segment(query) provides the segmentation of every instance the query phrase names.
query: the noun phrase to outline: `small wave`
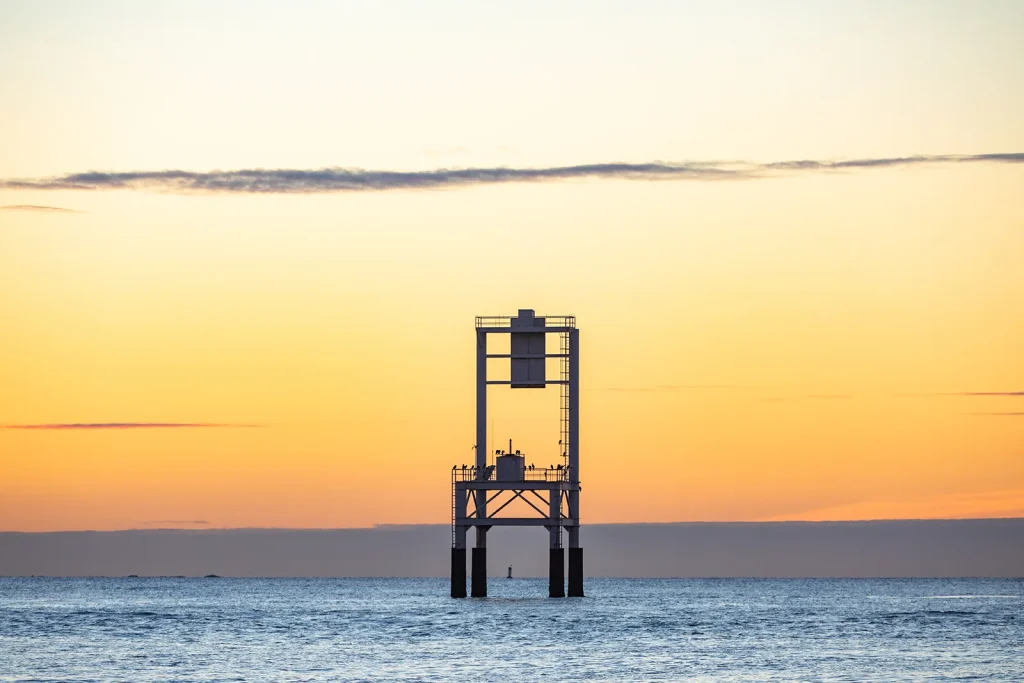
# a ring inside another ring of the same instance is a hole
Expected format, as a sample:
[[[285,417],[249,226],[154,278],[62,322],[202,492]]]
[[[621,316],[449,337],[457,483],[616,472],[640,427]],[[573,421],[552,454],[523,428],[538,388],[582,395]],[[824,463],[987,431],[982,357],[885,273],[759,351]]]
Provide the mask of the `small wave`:
[[[970,594],[968,595],[946,595],[922,596],[922,599],[1018,599],[1022,596],[1016,595],[996,595],[974,594]]]
[[[953,617],[954,616],[983,616],[981,612],[957,610],[926,609],[922,610],[903,612],[896,612],[879,615],[875,618],[886,619],[912,619],[924,617],[937,616]]]

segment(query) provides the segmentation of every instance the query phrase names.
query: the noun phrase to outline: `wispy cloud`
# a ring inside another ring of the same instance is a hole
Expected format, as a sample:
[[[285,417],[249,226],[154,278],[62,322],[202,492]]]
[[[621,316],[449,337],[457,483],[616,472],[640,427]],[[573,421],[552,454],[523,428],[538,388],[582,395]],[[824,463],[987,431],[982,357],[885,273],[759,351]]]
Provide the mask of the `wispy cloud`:
[[[175,423],[153,422],[117,422],[115,423],[58,423],[36,424],[4,425],[3,428],[9,429],[32,430],[91,430],[114,429],[142,429],[165,428],[220,428],[257,427],[261,425],[213,423]]]
[[[660,385],[648,386],[626,387],[610,387],[605,389],[605,391],[620,392],[666,392],[692,390],[713,389],[738,389],[747,388],[737,385],[718,385],[708,384],[706,385]]]
[[[42,205],[32,205],[24,204],[22,205],[8,205],[0,206],[0,210],[8,211],[38,212],[43,213],[84,213],[79,210],[61,207]]]
[[[409,171],[348,169],[339,167],[315,169],[249,169],[205,172],[178,170],[111,172],[90,171],[43,178],[0,179],[0,189],[35,190],[105,190],[110,189],[151,190],[180,193],[310,193],[456,188],[474,185],[528,182],[545,182],[576,179],[681,180],[746,180],[789,174],[846,171],[863,169],[975,163],[1024,163],[1024,153],[993,153],[969,155],[931,155],[843,160],[795,160],[764,163],[711,161],[631,163],[604,163],[532,168],[490,167]]]
[[[156,520],[152,521],[144,521],[140,524],[147,525],[160,525],[164,524],[179,525],[207,525],[210,523],[205,520]]]
[[[904,520],[936,518],[940,519],[1005,518],[1020,517],[1024,512],[1024,489],[1004,489],[1000,490],[945,494],[921,498],[905,495],[893,498],[854,500],[824,507],[813,506],[796,514],[775,515],[759,521],[820,521],[900,519]]]
[[[691,385],[663,385],[620,387],[610,387],[601,389],[603,391],[641,393],[697,391],[704,390],[744,390],[757,389],[766,390],[779,389],[778,387],[723,384],[693,384]],[[854,398],[853,394],[835,393],[819,393],[790,396],[765,396],[757,397],[756,401],[775,403],[802,399],[836,401],[841,400],[849,400]]]
[[[876,158],[831,161],[807,160],[774,162],[760,165],[763,168],[773,170],[835,170],[890,167],[931,164],[970,163],[975,162],[1016,163],[1024,163],[1024,153],[998,153],[967,155],[917,155],[900,157]]]
[[[970,415],[993,416],[1003,416],[1024,417],[1024,412],[975,412]]]
[[[962,391],[958,392],[944,392],[922,393],[902,393],[896,395],[902,397],[1024,397],[1024,391]]]

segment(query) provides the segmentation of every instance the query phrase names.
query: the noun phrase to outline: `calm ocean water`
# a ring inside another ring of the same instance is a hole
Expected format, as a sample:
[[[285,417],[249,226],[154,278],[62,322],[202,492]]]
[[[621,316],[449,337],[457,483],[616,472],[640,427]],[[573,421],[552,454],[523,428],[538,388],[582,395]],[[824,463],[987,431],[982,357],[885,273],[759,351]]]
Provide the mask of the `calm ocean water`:
[[[318,681],[351,680],[662,680],[753,681],[1024,680],[1024,580],[589,580],[585,599],[547,599],[545,579],[491,579],[489,599],[450,600],[447,580],[367,579],[0,579],[0,681]]]

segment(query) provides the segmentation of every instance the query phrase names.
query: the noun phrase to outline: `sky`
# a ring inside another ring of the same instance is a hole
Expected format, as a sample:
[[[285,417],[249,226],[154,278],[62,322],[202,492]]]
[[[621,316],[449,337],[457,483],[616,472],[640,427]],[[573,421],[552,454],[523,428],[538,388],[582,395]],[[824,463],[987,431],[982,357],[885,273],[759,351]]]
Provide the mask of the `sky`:
[[[1024,5],[1018,2],[513,2],[9,2],[0,14],[0,531],[259,527],[326,528],[449,521],[450,467],[473,459],[475,315],[513,314],[519,308],[576,316],[581,336],[581,518],[583,523],[1024,517]],[[511,438],[538,466],[558,461],[558,389],[525,392],[491,387],[491,445]]]

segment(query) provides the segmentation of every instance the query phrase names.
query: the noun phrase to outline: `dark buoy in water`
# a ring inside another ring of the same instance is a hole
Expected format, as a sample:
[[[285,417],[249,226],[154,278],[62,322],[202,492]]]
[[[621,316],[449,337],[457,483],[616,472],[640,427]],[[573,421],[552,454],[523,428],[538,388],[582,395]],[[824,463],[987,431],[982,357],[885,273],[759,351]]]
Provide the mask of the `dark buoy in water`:
[[[508,572],[507,577],[509,579],[513,578],[512,573],[512,569],[511,564],[508,568]]]

